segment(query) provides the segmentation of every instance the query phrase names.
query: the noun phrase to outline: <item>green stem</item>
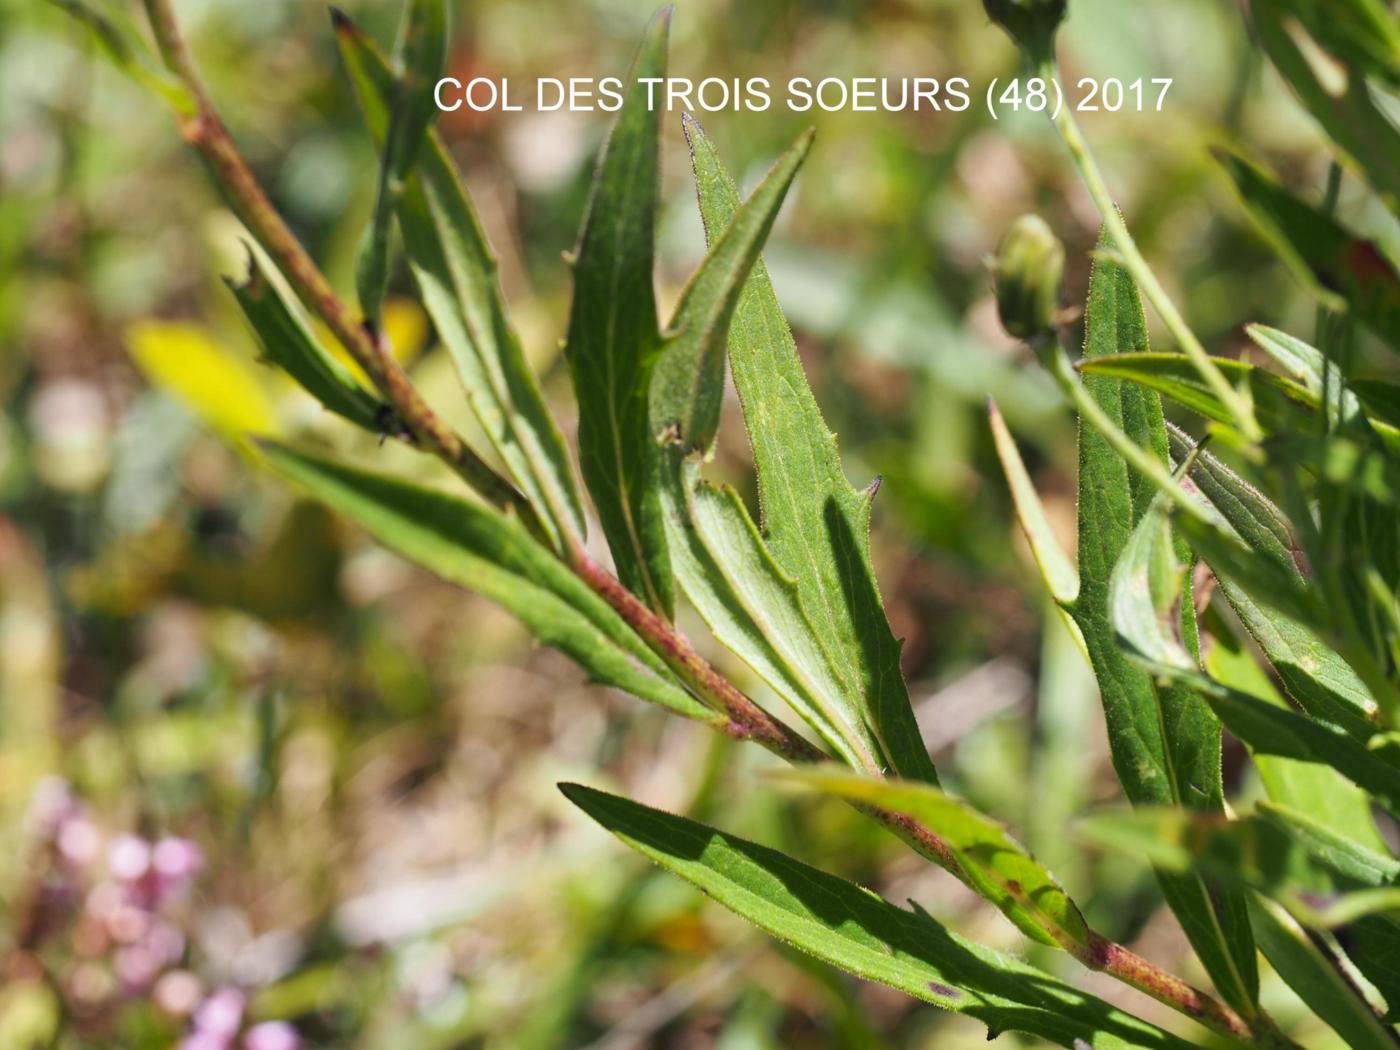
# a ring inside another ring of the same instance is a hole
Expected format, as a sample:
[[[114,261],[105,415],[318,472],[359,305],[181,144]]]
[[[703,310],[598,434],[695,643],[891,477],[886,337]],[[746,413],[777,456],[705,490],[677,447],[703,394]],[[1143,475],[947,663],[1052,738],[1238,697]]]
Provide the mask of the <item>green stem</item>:
[[[1264,436],[1255,418],[1252,403],[1234,388],[1213,361],[1149,266],[1139,250],[1073,115],[1071,106],[1062,103],[1053,120],[1100,215],[1114,247],[1134,280],[1162,318],[1174,338],[1212,391],[1231,412],[1245,438],[1256,443]],[[1058,65],[1052,56],[1038,62],[1038,72],[1047,82],[1058,81]]]

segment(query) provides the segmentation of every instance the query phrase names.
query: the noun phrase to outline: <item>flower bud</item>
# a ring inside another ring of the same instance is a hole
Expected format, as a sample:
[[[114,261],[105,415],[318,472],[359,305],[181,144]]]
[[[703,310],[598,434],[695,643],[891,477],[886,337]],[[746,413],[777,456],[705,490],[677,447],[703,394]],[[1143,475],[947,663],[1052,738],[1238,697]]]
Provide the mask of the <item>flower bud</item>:
[[[1055,35],[1066,14],[1068,0],[984,0],[984,7],[989,17],[1000,26],[1035,60],[1050,58]]]
[[[1017,219],[1004,238],[997,256],[992,265],[998,309],[1003,327],[1014,337],[1028,341],[1055,332],[1060,311],[1060,296],[1065,256],[1063,245],[1044,221],[1036,215],[1027,215]]]

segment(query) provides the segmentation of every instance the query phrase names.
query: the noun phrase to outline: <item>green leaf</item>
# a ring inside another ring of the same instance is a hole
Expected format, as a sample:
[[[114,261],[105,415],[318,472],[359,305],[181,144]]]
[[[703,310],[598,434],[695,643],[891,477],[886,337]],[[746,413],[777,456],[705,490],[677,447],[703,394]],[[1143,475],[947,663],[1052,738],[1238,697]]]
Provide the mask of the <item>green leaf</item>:
[[[328,410],[369,431],[382,433],[392,417],[386,404],[364,388],[343,364],[320,344],[296,308],[283,294],[256,253],[250,253],[248,277],[242,282],[228,281],[230,288],[262,345],[266,359],[284,370]]]
[[[712,240],[708,255],[689,282],[676,309],[665,344],[651,381],[650,404],[652,435],[657,440],[686,454],[697,452],[709,457],[717,434],[724,391],[724,371],[730,321],[752,268],[756,262],[791,183],[810,148],[813,134],[809,129],[780,157],[746,203],[736,211],[720,235]]]
[[[1297,197],[1256,166],[1234,154],[1221,153],[1217,156],[1232,180],[1247,209],[1280,254],[1329,306],[1350,310],[1381,337],[1394,341],[1400,338],[1400,277],[1377,245],[1353,235],[1321,208]]]
[[[1233,423],[1233,417],[1200,377],[1195,367],[1185,355],[1170,353],[1138,352],[1082,360],[1075,366],[1086,376],[1114,377],[1136,383],[1166,396],[1208,419],[1229,425]],[[1320,412],[1320,401],[1304,387],[1264,369],[1231,359],[1212,358],[1234,387],[1244,387],[1252,398],[1260,424],[1269,433],[1309,430],[1309,420]]]
[[[415,168],[399,200],[398,215],[408,255],[426,307],[458,371],[474,413],[517,484],[543,518],[552,543],[561,549],[569,540],[580,541],[586,531],[582,501],[573,477],[566,443],[548,409],[508,317],[501,294],[494,258],[456,170],[436,132],[429,131],[417,153]],[[372,41],[338,12],[334,21],[342,58],[351,78],[368,127],[375,142],[384,142],[396,88],[389,66]]]
[[[1262,950],[1274,968],[1303,999],[1311,1010],[1341,1036],[1352,1050],[1393,1050],[1395,1044],[1392,1036],[1367,1005],[1356,993],[1336,966],[1279,906],[1257,897],[1250,897],[1250,913],[1253,927]]]
[[[1109,594],[1109,617],[1121,643],[1149,661],[1191,670],[1197,663],[1178,639],[1185,570],[1176,556],[1169,522],[1160,495],[1131,534],[1110,577]]]
[[[565,349],[579,406],[579,450],[583,474],[606,535],[620,579],[655,610],[669,617],[674,610],[674,592],[656,476],[659,456],[649,428],[648,402],[651,374],[662,346],[653,285],[655,218],[658,207],[660,107],[650,108],[641,78],[665,77],[669,11],[663,10],[650,24],[630,74],[631,87],[600,157],[576,256],[575,285]]]
[[[1234,820],[1177,809],[1141,810],[1133,812],[1110,812],[1095,815],[1080,823],[1081,834],[1090,842],[1149,860],[1158,867],[1179,872],[1201,869],[1217,879],[1259,891],[1278,902],[1300,923],[1312,929],[1329,930],[1369,916],[1390,913],[1389,920],[1400,914],[1400,887],[1384,886],[1338,893],[1334,874],[1279,822],[1252,816]]]
[[[1111,573],[1154,498],[1153,482],[1130,469],[1101,434],[1081,424],[1079,447],[1079,595],[1068,609],[1083,636],[1100,689],[1114,766],[1128,799],[1136,805],[1181,805],[1218,813],[1223,807],[1220,765],[1220,730],[1208,707],[1189,688],[1160,685],[1121,650],[1110,616]],[[1224,999],[1247,1016],[1255,1015],[1258,990],[1257,963],[1241,894],[1211,888],[1199,878],[1159,873],[1163,893]],[[1127,352],[1138,358],[1148,349],[1146,323],[1137,289],[1125,269],[1112,260],[1100,259],[1094,269],[1086,318],[1085,364],[1113,361]],[[1167,463],[1168,443],[1160,405],[1155,393],[1087,369],[1085,386],[1107,414],[1133,440]],[[1194,638],[1194,618],[1183,616],[1184,637]]]
[[[1393,813],[1400,812],[1400,767],[1347,731],[1277,707],[1250,695],[1230,689],[1201,675],[1193,675],[1190,680],[1233,734],[1255,751],[1297,760],[1328,765],[1372,794],[1376,802]],[[1162,669],[1162,673],[1176,675],[1172,670]]]
[[[824,645],[802,607],[795,583],[773,559],[737,494],[730,489],[717,489],[700,479],[695,459],[685,459],[664,500],[673,570],[688,598],[721,643],[743,660],[816,731],[834,754],[856,769],[878,768],[878,747],[867,732],[844,684],[836,677]]]
[[[1349,384],[1351,389],[1362,403],[1367,413],[1375,420],[1391,426],[1400,427],[1400,385],[1372,379],[1353,379]]]
[[[862,697],[867,725],[883,742],[880,749],[903,776],[937,782],[914,720],[900,666],[900,645],[890,630],[872,565],[868,541],[873,490],[855,491],[845,479],[835,438],[823,420],[762,259],[755,262],[730,321],[728,337],[729,360],[754,455],[764,539],[777,562],[796,580],[800,601],[831,656],[839,677]],[[703,225],[711,245],[719,240],[739,206],[738,189],[697,122],[685,120]]]
[[[406,0],[395,66],[399,73],[392,96],[391,114],[384,143],[375,207],[357,269],[357,288],[366,323],[377,330],[389,269],[389,230],[391,217],[428,130],[437,113],[434,92],[447,63],[448,17],[445,0]]]
[[[615,612],[514,519],[494,509],[389,477],[367,472],[270,442],[262,447],[275,470],[313,496],[356,522],[385,544],[446,579],[484,595],[514,613],[540,641],[567,654],[597,679],[681,714],[718,726],[723,720],[685,693],[665,666]]]
[[[1013,438],[995,402],[989,402],[989,418],[996,450],[1012,495],[1018,519],[1052,598],[1062,606],[1072,605],[1078,595],[1080,585],[1077,570],[1054,536],[1043,507]]]
[[[1340,891],[1392,889],[1400,885],[1400,861],[1384,852],[1387,847],[1374,833],[1363,842],[1345,833],[1345,828],[1332,821],[1325,822],[1291,808],[1260,803],[1260,817],[1277,823],[1308,851],[1313,861],[1331,873],[1334,888]],[[1394,1024],[1400,1017],[1400,919],[1393,915],[1373,915],[1354,921],[1339,937],[1349,958],[1380,992],[1389,1006],[1387,1020]]]
[[[1256,753],[1253,759],[1270,799],[1324,821],[1342,833],[1373,848],[1385,848],[1375,826],[1368,797],[1358,787],[1329,767]],[[1215,605],[1207,608],[1203,624],[1213,641],[1204,653],[1206,672],[1227,687],[1265,699],[1276,707],[1287,708],[1287,703],[1277,691],[1267,673],[1224,620]]]
[[[1190,1045],[1022,962],[960,938],[921,912],[908,912],[855,885],[770,850],[681,817],[574,784],[562,784],[561,789],[571,801],[626,844],[691,883],[729,909],[787,943],[865,979],[883,983],[919,999],[979,1019],[994,1033],[1019,1030],[1065,1047],[1087,1046],[1100,1050],[1125,1047],[1182,1048]]]
[[[1378,706],[1352,668],[1305,623],[1272,609],[1263,608],[1231,572],[1240,565],[1222,565],[1208,552],[1204,558],[1215,572],[1224,596],[1277,672],[1289,696],[1315,718],[1354,729],[1378,718]],[[1261,569],[1257,560],[1237,559],[1240,564],[1248,564],[1252,582],[1267,577],[1264,590],[1290,589],[1296,592],[1286,603],[1304,602],[1304,612],[1311,607],[1303,596],[1304,580],[1294,561],[1292,532],[1281,512],[1260,492],[1208,452],[1200,452],[1188,476],[1232,528],[1254,550],[1264,554],[1272,569]],[[1181,431],[1168,427],[1173,456],[1180,462],[1190,449],[1189,440]]]
[[[870,778],[820,770],[782,770],[771,775],[779,781],[856,802],[865,803],[912,817],[937,835],[956,853],[969,884],[1006,914],[1015,925],[1035,941],[1072,950],[1089,946],[1092,936],[1078,908],[1051,873],[1031,856],[1004,826],[931,785]]]
[[[1293,33],[1299,0],[1253,0],[1252,5],[1258,38],[1272,62],[1308,112],[1316,119],[1341,151],[1394,210],[1400,207],[1400,131],[1372,96],[1364,78],[1343,69],[1341,85],[1320,74]],[[1328,0],[1326,14],[1318,13],[1328,18],[1334,5]]]
[[[1400,23],[1383,0],[1280,0],[1283,10],[1298,20],[1320,45],[1358,72],[1387,81],[1392,88],[1400,89]]]
[[[198,111],[198,103],[190,89],[161,65],[140,31],[118,6],[107,6],[101,9],[86,0],[50,0],[58,7],[87,26],[107,57],[117,69],[160,98],[179,116],[191,117]]]

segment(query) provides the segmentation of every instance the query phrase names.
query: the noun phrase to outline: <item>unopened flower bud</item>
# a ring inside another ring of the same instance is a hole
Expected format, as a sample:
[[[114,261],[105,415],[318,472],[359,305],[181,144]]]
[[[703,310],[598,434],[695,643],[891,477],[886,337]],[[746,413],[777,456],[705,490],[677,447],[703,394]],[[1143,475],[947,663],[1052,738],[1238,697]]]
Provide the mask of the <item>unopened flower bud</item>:
[[[1003,327],[1014,337],[1028,341],[1055,332],[1060,311],[1060,298],[1065,256],[1063,245],[1044,221],[1037,216],[1027,214],[1016,221],[1005,236],[992,267],[998,308]]]
[[[1066,14],[1068,0],[984,0],[984,7],[989,17],[1000,26],[1035,60],[1050,59],[1055,35]]]

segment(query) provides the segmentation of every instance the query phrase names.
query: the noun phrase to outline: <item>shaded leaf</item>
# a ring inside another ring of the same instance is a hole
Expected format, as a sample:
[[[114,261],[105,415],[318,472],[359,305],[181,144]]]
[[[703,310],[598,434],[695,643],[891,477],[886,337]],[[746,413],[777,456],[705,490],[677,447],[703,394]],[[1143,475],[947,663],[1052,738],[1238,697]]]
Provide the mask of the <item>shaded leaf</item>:
[[[1284,259],[1320,293],[1327,305],[1348,309],[1383,338],[1394,341],[1400,337],[1400,278],[1377,244],[1354,236],[1321,208],[1297,197],[1256,166],[1233,154],[1217,154],[1248,210]]]
[[[391,419],[386,405],[359,383],[347,367],[320,343],[298,311],[264,269],[264,262],[255,254],[250,254],[248,277],[243,283],[230,281],[229,285],[262,346],[266,360],[284,370],[328,410],[371,432],[383,432]]]
[[[408,255],[426,307],[458,371],[474,413],[516,483],[542,517],[551,541],[562,549],[568,539],[580,540],[585,531],[582,503],[569,462],[568,448],[548,409],[505,310],[493,256],[456,170],[436,132],[429,131],[417,152],[414,170],[399,200],[398,215]],[[335,23],[341,53],[373,139],[383,144],[396,87],[389,65],[371,40],[339,13]]]
[[[1292,33],[1298,0],[1251,0],[1257,36],[1272,62],[1305,108],[1393,210],[1400,208],[1400,131],[1374,99],[1363,77],[1342,71],[1342,84],[1334,84],[1318,73],[1308,55]]]
[[[395,63],[398,74],[392,94],[391,113],[384,141],[375,207],[357,268],[357,287],[361,308],[368,324],[377,330],[389,269],[389,223],[426,134],[437,112],[433,93],[447,62],[448,18],[445,0],[407,0]]]
[[[650,108],[641,78],[665,77],[669,11],[662,11],[649,26],[628,79],[631,85],[599,160],[574,264],[575,285],[565,349],[579,406],[579,450],[583,474],[606,535],[620,579],[657,611],[669,617],[675,605],[656,475],[658,454],[649,424],[648,403],[652,371],[662,346],[653,285],[655,217],[658,208],[660,107]]]
[[[1356,70],[1386,80],[1393,88],[1400,88],[1400,24],[1383,0],[1281,0],[1282,8],[1299,21],[1321,46]]]
[[[514,613],[540,641],[566,653],[598,680],[690,717],[718,726],[723,720],[685,693],[665,666],[608,605],[513,519],[494,509],[386,476],[370,473],[283,446],[268,443],[262,447],[277,472],[366,529],[380,541],[446,579],[484,595]]]
[[[1004,912],[1019,929],[1041,943],[1064,947],[1085,947],[1091,943],[1090,932],[1078,908],[1051,873],[1031,856],[1004,826],[931,785],[885,780],[817,770],[785,770],[773,774],[774,779],[849,800],[865,803],[912,817],[940,837],[957,855],[970,885]]]
[[[855,885],[770,850],[697,823],[575,784],[562,784],[561,791],[592,818],[629,845],[759,927],[802,950],[865,979],[883,983],[924,1001],[977,1018],[993,1032],[1023,1031],[1061,1046],[1182,1048],[1190,1045],[1012,958],[960,938],[921,913],[908,912]]]
[[[777,562],[796,580],[799,598],[846,686],[863,696],[867,720],[893,767],[906,777],[937,781],[914,719],[900,665],[900,646],[889,627],[870,557],[869,526],[874,487],[858,492],[845,480],[835,439],[821,416],[763,261],[756,260],[729,323],[728,354],[755,460],[764,539]],[[739,206],[738,189],[697,122],[687,119],[685,124],[706,238],[712,245],[721,237]]]

